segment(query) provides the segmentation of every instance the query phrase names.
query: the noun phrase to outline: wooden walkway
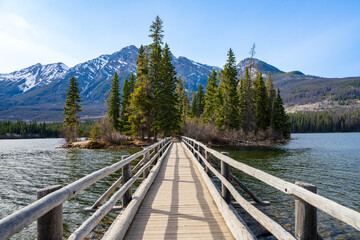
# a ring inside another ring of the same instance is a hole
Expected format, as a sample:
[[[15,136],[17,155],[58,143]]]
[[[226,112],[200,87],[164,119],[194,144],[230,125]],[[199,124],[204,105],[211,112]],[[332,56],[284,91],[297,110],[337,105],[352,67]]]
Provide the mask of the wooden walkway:
[[[182,143],[175,141],[170,150],[169,155],[165,158],[158,175],[142,203],[132,223],[127,232],[125,239],[234,239],[207,188],[203,182],[200,175]]]

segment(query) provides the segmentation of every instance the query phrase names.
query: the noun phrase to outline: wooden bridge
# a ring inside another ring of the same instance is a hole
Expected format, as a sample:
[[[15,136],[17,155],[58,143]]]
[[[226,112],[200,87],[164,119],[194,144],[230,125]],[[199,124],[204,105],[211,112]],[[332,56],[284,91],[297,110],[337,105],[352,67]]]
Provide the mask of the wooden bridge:
[[[104,177],[118,171],[122,171],[122,175],[93,205],[85,210],[91,212],[91,216],[83,222],[77,230],[70,235],[69,239],[84,239],[109,211],[121,211],[101,239],[258,239],[231,205],[234,201],[247,211],[250,215],[278,239],[319,239],[317,232],[316,210],[319,209],[355,228],[360,231],[360,213],[345,207],[316,194],[316,188],[312,185],[301,183],[292,184],[264,172],[241,163],[190,138],[182,137],[182,141],[173,141],[167,138],[131,156],[124,156],[122,161],[94,172],[64,187],[55,186],[44,189],[38,191],[38,200],[31,204],[0,220],[0,239],[7,239],[37,219],[38,239],[62,239],[62,204],[75,196],[83,190]],[[260,199],[229,172],[231,167],[239,170],[262,181],[284,193],[295,197],[295,236],[262,212],[253,203],[246,201],[242,194],[248,194],[256,203],[261,203]],[[133,193],[132,186],[137,180],[142,182]],[[121,201],[123,206],[115,205]],[[139,161],[133,168],[132,163]]]

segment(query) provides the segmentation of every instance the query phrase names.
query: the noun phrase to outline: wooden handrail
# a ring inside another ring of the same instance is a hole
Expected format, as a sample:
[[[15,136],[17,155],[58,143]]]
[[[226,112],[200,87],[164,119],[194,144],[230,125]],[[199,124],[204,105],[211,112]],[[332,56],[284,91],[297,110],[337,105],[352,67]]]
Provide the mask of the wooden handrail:
[[[280,225],[269,217],[263,213],[242,197],[231,183],[223,176],[208,162],[206,160],[201,154],[197,154],[202,160],[204,164],[208,167],[213,174],[215,174],[226,187],[230,192],[238,203],[256,220],[268,230],[276,237],[279,239],[295,239],[295,237],[293,236]],[[193,147],[186,142],[185,143],[191,148]],[[195,148],[194,150],[196,153],[197,151]]]
[[[167,138],[150,146],[139,152],[132,155],[125,160],[116,163],[112,165],[96,171],[64,187],[34,202],[23,208],[0,220],[0,234],[1,238],[7,239],[45,214],[55,207],[74,197],[83,190],[101,179],[115,172],[135,159],[161,144],[169,142],[171,138]]]
[[[333,201],[319,195],[311,192],[301,187],[294,184],[281,179],[257,169],[240,162],[236,161],[231,158],[224,155],[214,150],[195,140],[191,139],[187,137],[182,137],[182,139],[192,142],[200,146],[220,160],[225,162],[235,168],[251,176],[256,178],[265,183],[289,195],[292,195],[300,198],[318,209],[351,226],[360,231],[360,213],[356,211],[341,205]]]
[[[155,154],[150,161],[143,165],[143,167],[134,175],[127,181],[123,185],[108,201],[93,213],[91,217],[90,217],[75,231],[70,235],[69,240],[80,240],[85,238],[92,230],[113,207],[133,184],[143,172],[147,167],[149,167],[163,149],[167,147],[170,143],[169,142],[163,146],[160,151]]]
[[[104,240],[109,239],[114,240],[119,239],[123,239],[129,227],[133,220],[138,209],[149,189],[151,185],[154,181],[160,169],[162,163],[168,152],[171,147],[171,142],[170,146],[166,148],[165,152],[159,159],[155,165],[151,170],[147,178],[142,182],[133,195],[133,199],[121,214],[118,215],[104,235],[102,239]]]
[[[122,175],[117,181],[113,183],[111,187],[101,196],[100,197],[91,207],[91,209],[95,209],[98,208],[99,205],[121,184],[123,180],[122,179]],[[131,170],[133,174],[143,163],[144,159],[140,160],[138,164]]]

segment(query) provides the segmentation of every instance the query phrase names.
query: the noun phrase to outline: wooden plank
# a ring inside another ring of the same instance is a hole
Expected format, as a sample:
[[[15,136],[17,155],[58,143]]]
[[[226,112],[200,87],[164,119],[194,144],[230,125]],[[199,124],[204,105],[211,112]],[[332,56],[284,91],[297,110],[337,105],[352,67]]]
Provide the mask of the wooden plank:
[[[257,169],[240,162],[234,160],[229,157],[225,156],[214,150],[205,146],[205,145],[187,137],[182,138],[188,141],[194,141],[217,158],[227,163],[233,167],[249,175],[254,177],[267,184],[287,194],[295,196],[303,200],[312,205],[318,209],[336,218],[353,227],[358,230],[360,230],[360,213],[356,211],[341,205],[333,201],[319,195],[311,192],[307,190],[292,183],[288,182]]]
[[[125,239],[188,239],[196,236],[197,239],[234,239],[223,218],[216,206],[212,198],[188,154],[180,143],[174,143],[171,149],[171,153],[166,157],[158,174],[135,216],[125,236]]]

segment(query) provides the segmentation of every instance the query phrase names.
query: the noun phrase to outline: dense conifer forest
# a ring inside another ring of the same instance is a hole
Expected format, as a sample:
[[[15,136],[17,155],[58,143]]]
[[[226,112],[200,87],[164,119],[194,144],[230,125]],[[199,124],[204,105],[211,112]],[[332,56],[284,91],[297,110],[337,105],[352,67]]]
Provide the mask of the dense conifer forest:
[[[293,113],[289,114],[291,126],[291,133],[310,133],[333,132],[360,132],[360,111],[350,111],[346,112],[342,111],[323,111],[321,112],[313,112]]]

